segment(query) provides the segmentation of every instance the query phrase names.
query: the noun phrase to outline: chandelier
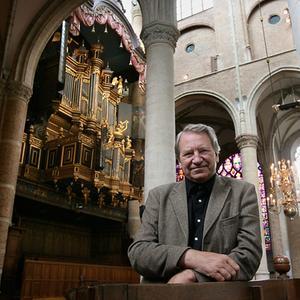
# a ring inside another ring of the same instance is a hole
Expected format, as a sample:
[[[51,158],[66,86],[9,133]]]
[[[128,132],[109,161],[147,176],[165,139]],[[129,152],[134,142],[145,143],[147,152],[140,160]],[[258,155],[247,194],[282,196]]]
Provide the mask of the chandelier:
[[[279,214],[283,207],[284,214],[292,220],[299,215],[298,204],[296,193],[294,175],[293,167],[291,165],[290,161],[282,159],[278,162],[276,167],[273,162],[270,168],[271,172],[270,181],[270,190],[269,197],[267,197],[267,202],[270,212]]]
[[[270,167],[271,171],[270,180],[270,186],[269,195],[267,198],[267,204],[270,212],[279,214],[283,207],[284,214],[292,220],[299,215],[298,204],[296,193],[295,183],[294,176],[294,172],[292,167],[290,161],[281,158],[281,152],[279,148],[279,155],[280,159],[276,166],[273,162]],[[270,64],[270,59],[267,47],[265,32],[261,7],[261,0],[259,2],[259,8],[261,25],[264,43],[265,52],[269,78],[270,82],[271,94],[273,97],[273,101],[274,103],[274,89],[273,85],[271,69]],[[298,107],[299,104],[295,97],[293,103],[283,104],[273,103],[273,107],[275,114],[276,125],[278,130],[279,145],[281,141],[279,126],[279,122],[277,113],[281,110],[284,110],[296,107]]]

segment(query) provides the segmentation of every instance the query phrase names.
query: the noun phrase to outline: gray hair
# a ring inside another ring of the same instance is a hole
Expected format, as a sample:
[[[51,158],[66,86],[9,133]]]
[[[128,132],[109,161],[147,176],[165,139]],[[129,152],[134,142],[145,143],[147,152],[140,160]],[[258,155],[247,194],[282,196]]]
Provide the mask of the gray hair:
[[[178,160],[180,152],[179,149],[179,144],[182,134],[188,132],[198,133],[198,134],[202,133],[206,133],[208,136],[210,140],[214,150],[216,154],[219,154],[220,150],[220,148],[216,134],[213,128],[207,125],[202,124],[198,123],[200,124],[190,124],[186,125],[182,131],[177,135],[175,146],[175,151],[176,157]]]

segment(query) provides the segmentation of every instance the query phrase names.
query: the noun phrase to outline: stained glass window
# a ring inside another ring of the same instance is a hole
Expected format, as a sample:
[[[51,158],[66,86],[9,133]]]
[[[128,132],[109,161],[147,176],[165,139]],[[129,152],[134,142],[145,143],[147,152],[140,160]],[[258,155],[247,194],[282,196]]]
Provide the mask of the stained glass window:
[[[266,248],[267,251],[271,250],[271,235],[270,231],[268,214],[265,189],[263,176],[262,169],[259,163],[257,165],[259,181],[259,190],[261,202],[261,210],[263,222],[263,226]],[[221,176],[231,177],[233,178],[242,179],[242,167],[241,158],[239,153],[235,153],[229,157],[222,163],[216,173]],[[176,169],[176,181],[180,181],[184,179],[184,174],[179,164],[177,164]]]
[[[182,169],[180,165],[178,163],[176,166],[176,181],[178,182],[183,180],[184,178],[184,174]]]

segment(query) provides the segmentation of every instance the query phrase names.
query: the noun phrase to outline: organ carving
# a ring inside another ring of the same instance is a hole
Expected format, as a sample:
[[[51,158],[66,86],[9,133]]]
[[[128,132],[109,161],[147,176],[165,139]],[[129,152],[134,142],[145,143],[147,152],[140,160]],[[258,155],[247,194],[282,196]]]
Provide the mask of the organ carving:
[[[24,133],[20,163],[19,177],[38,182],[54,189],[58,192],[64,194],[70,205],[79,208],[91,205],[101,208],[107,206],[125,208],[129,199],[141,199],[141,188],[131,184],[130,176],[132,163],[135,153],[128,128],[129,120],[118,120],[118,114],[119,104],[123,101],[122,77],[113,78],[113,72],[109,66],[105,66],[101,56],[104,50],[100,43],[92,44],[88,51],[83,44],[70,55],[66,56],[66,68],[64,88],[60,98],[52,101],[53,111],[49,118],[41,124],[31,124],[29,132]]]

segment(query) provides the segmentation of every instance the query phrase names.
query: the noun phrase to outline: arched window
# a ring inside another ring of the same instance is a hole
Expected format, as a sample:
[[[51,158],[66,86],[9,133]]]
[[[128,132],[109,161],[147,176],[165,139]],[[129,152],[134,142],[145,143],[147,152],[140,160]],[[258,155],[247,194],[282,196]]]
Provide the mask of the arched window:
[[[266,248],[266,250],[269,251],[271,250],[271,237],[269,223],[268,213],[266,199],[265,189],[263,176],[262,169],[259,162],[257,166],[258,171],[259,183],[259,190],[261,202],[261,209],[263,222],[263,226]],[[217,172],[218,175],[240,179],[242,179],[242,167],[241,158],[239,153],[235,153],[226,159],[224,161],[220,166]],[[180,181],[184,179],[183,171],[178,164],[176,170],[176,181]],[[299,147],[299,168],[300,166],[300,145]]]

